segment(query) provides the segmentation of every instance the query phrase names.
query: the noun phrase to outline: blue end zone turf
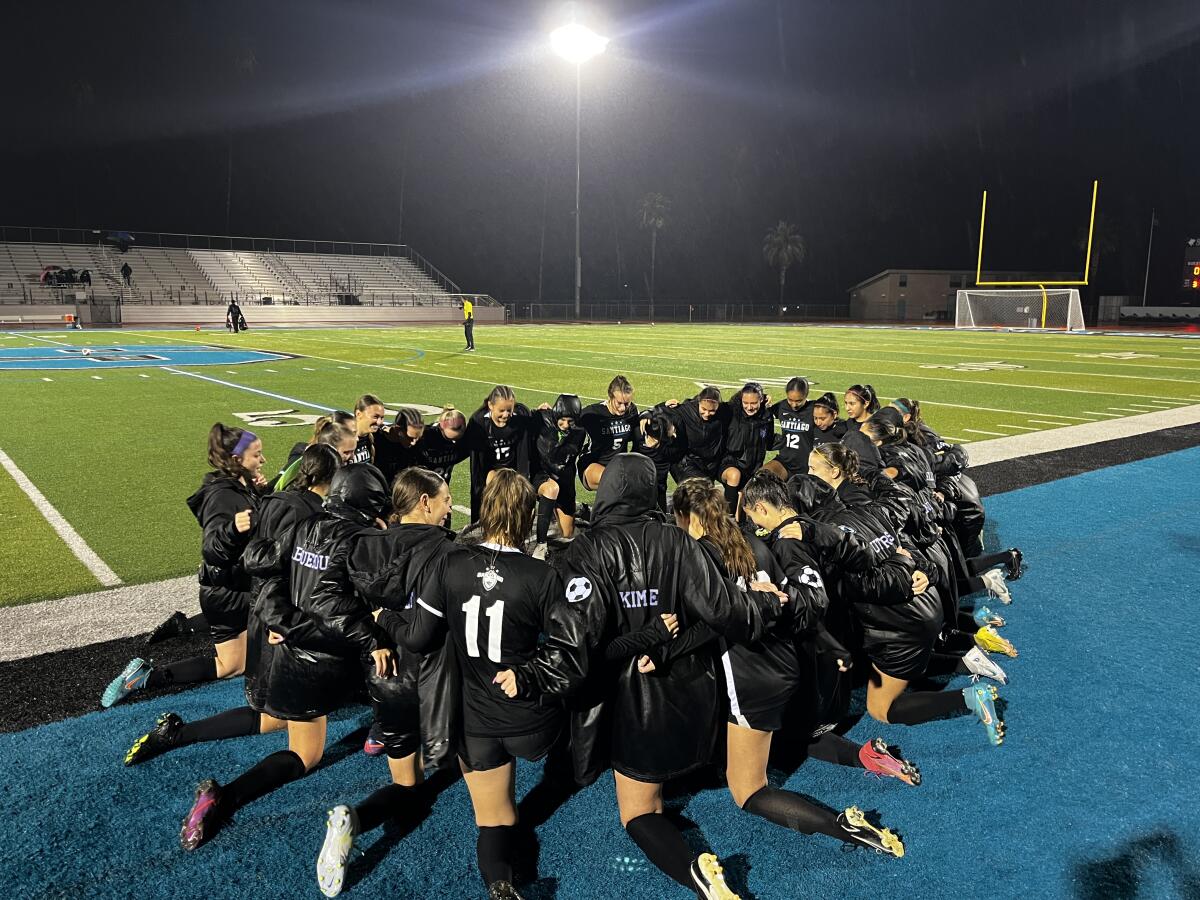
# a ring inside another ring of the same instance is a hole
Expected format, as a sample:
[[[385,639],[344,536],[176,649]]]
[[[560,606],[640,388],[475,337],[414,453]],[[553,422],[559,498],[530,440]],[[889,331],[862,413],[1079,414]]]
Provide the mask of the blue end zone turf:
[[[254,350],[232,349],[198,346],[194,347],[111,344],[106,346],[85,348],[89,351],[86,355],[83,347],[46,347],[20,348],[0,347],[0,370],[63,370],[96,372],[104,369],[161,366],[193,366],[238,365],[292,359],[292,355]]]
[[[737,811],[723,790],[708,790],[670,802],[699,827],[726,863],[731,882],[744,898],[993,897],[1147,898],[1195,895],[1200,881],[1200,842],[1192,828],[1197,789],[1191,783],[1200,736],[1194,700],[1197,678],[1195,574],[1200,558],[1194,522],[1200,502],[1200,448],[1076,476],[986,500],[1000,546],[1021,545],[1031,568],[1012,588],[1015,602],[1002,610],[1021,658],[1001,661],[1012,679],[1001,691],[1009,733],[1003,747],[988,747],[981,725],[967,717],[907,728],[860,721],[849,735],[858,742],[881,734],[921,766],[925,782],[917,789],[809,760],[785,784],[835,808],[857,803],[904,836],[908,855],[895,861],[862,851],[844,853],[832,839],[794,834]],[[129,770],[120,765],[125,748],[166,708],[191,720],[242,703],[241,684],[231,682],[0,737],[0,759],[6,778],[0,878],[11,896],[133,897],[319,897],[314,872],[328,806],[360,800],[387,781],[386,762],[360,753],[366,710],[355,709],[330,724],[330,748],[319,770],[243,810],[211,844],[189,854],[180,850],[177,834],[197,780],[211,776],[224,782],[284,743],[278,734],[189,747]],[[566,803],[540,830],[542,881],[525,889],[527,897],[657,899],[688,895],[650,866],[619,826],[610,775]],[[402,839],[379,830],[359,842],[366,856],[353,858],[346,897],[482,898],[475,862],[475,828],[462,782],[441,795],[430,818]],[[533,787],[540,767],[523,765],[517,795]],[[108,676],[96,680],[97,699]]]

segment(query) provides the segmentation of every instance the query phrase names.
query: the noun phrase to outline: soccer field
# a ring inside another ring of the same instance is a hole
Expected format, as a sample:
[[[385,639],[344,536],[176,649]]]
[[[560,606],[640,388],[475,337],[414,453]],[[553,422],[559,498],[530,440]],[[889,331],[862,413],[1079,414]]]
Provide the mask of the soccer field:
[[[261,435],[271,474],[294,443],[308,438],[312,419],[327,409],[349,409],[361,393],[376,393],[391,407],[420,404],[431,410],[449,402],[470,413],[494,384],[507,382],[531,408],[565,391],[596,401],[617,372],[631,378],[639,406],[692,395],[703,383],[731,389],[756,379],[778,398],[788,377],[804,374],[814,383],[813,396],[858,382],[871,383],[884,400],[903,395],[921,400],[927,420],[950,440],[968,443],[1200,404],[1200,341],[1109,335],[1029,334],[871,328],[682,325],[626,326],[568,326],[479,328],[477,353],[465,354],[459,328],[278,329],[231,335],[222,331],[0,332],[0,398],[6,419],[0,442],[6,471],[0,474],[0,516],[6,564],[0,572],[0,606],[96,590],[102,583],[80,562],[15,479],[25,477],[121,582],[135,584],[193,573],[198,559],[199,530],[184,504],[205,470],[206,434],[213,421],[245,425]],[[461,465],[452,485],[457,501],[465,505],[468,467]]]

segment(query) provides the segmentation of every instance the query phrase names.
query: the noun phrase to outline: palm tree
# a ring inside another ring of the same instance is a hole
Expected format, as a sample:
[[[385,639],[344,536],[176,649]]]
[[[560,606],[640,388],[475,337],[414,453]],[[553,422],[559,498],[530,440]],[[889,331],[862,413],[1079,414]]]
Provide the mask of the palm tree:
[[[649,283],[649,318],[652,322],[654,318],[654,293],[657,233],[667,225],[667,217],[670,210],[670,200],[663,194],[656,192],[650,192],[643,196],[640,203],[639,214],[640,228],[651,230],[651,263]]]
[[[807,253],[806,239],[788,222],[780,220],[777,225],[768,230],[765,236],[763,247],[764,258],[771,266],[779,270],[779,300],[782,309],[786,272],[792,265],[804,263]]]

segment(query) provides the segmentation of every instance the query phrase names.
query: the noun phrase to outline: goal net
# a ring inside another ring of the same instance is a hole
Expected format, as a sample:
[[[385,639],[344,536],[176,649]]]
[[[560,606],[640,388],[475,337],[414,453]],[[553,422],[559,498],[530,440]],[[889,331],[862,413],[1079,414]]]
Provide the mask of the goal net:
[[[970,289],[957,291],[955,322],[956,328],[991,328],[1000,327],[1069,330],[1081,330],[1085,327],[1078,290],[1058,288],[1035,289]]]

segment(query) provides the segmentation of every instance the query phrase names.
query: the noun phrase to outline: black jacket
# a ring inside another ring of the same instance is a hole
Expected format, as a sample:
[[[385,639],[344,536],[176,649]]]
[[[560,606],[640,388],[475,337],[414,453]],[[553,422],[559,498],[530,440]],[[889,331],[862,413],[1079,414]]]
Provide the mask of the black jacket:
[[[754,416],[747,416],[742,406],[740,393],[724,404],[729,412],[724,456],[744,473],[752,473],[762,466],[767,452],[774,440],[774,414],[764,402]]]
[[[533,461],[533,471],[535,475],[540,474],[548,476],[560,482],[564,479],[573,482],[575,475],[575,464],[583,450],[588,435],[582,428],[575,426],[565,433],[559,430],[553,409],[536,411],[535,420],[537,426],[536,451]]]
[[[465,439],[470,450],[471,520],[478,521],[479,505],[486,482],[487,474],[494,469],[510,468],[529,478],[530,473],[530,454],[535,422],[527,407],[517,402],[507,425],[501,429],[493,423],[486,407],[476,411],[470,418]]]
[[[403,656],[410,653],[401,643],[415,604],[427,579],[432,577],[439,561],[455,548],[453,532],[436,525],[393,524],[385,531],[372,531],[359,536],[351,553],[348,567],[351,581],[360,595],[372,608],[381,609],[377,622],[395,644],[400,658],[396,669],[403,672],[409,669]],[[435,768],[454,762],[461,721],[460,680],[449,644],[428,654],[417,654],[415,684],[420,711],[420,726],[424,760],[427,766]]]
[[[706,421],[700,416],[698,399],[689,399],[672,408],[663,407],[676,426],[676,438],[672,443],[671,458],[676,461],[688,456],[703,469],[715,469],[724,455],[726,436],[730,415],[728,406],[722,403],[713,417]]]
[[[201,609],[232,613],[241,610],[249,611],[251,580],[242,563],[242,556],[253,532],[238,533],[235,524],[235,514],[247,509],[252,510],[252,525],[261,500],[257,491],[240,480],[219,472],[210,472],[204,476],[201,487],[185,501],[203,530],[201,565],[198,572]]]
[[[334,477],[323,515],[302,522],[275,543],[275,552],[249,561],[255,574],[266,579],[255,600],[255,614],[265,628],[284,637],[284,643],[271,646],[273,652],[269,663],[265,653],[260,661],[255,709],[279,718],[307,720],[326,714],[340,706],[361,677],[360,656],[392,646],[387,634],[374,622],[369,605],[356,594],[349,574],[349,559],[358,537],[376,528],[375,521],[387,500],[387,486],[376,467],[363,463],[344,466]]]
[[[582,604],[593,675],[572,721],[572,748],[578,781],[592,782],[608,764],[628,776],[649,781],[664,781],[708,763],[723,715],[712,653],[693,653],[680,657],[649,677],[638,673],[635,656],[612,661],[605,660],[607,644],[633,632],[655,627],[662,613],[676,613],[682,633],[699,622],[734,641],[754,641],[763,636],[782,610],[776,595],[744,591],[720,573],[701,548],[685,532],[654,517],[656,486],[653,462],[639,454],[619,454],[608,467],[597,494],[591,527],[577,537],[562,557],[568,599]]]

